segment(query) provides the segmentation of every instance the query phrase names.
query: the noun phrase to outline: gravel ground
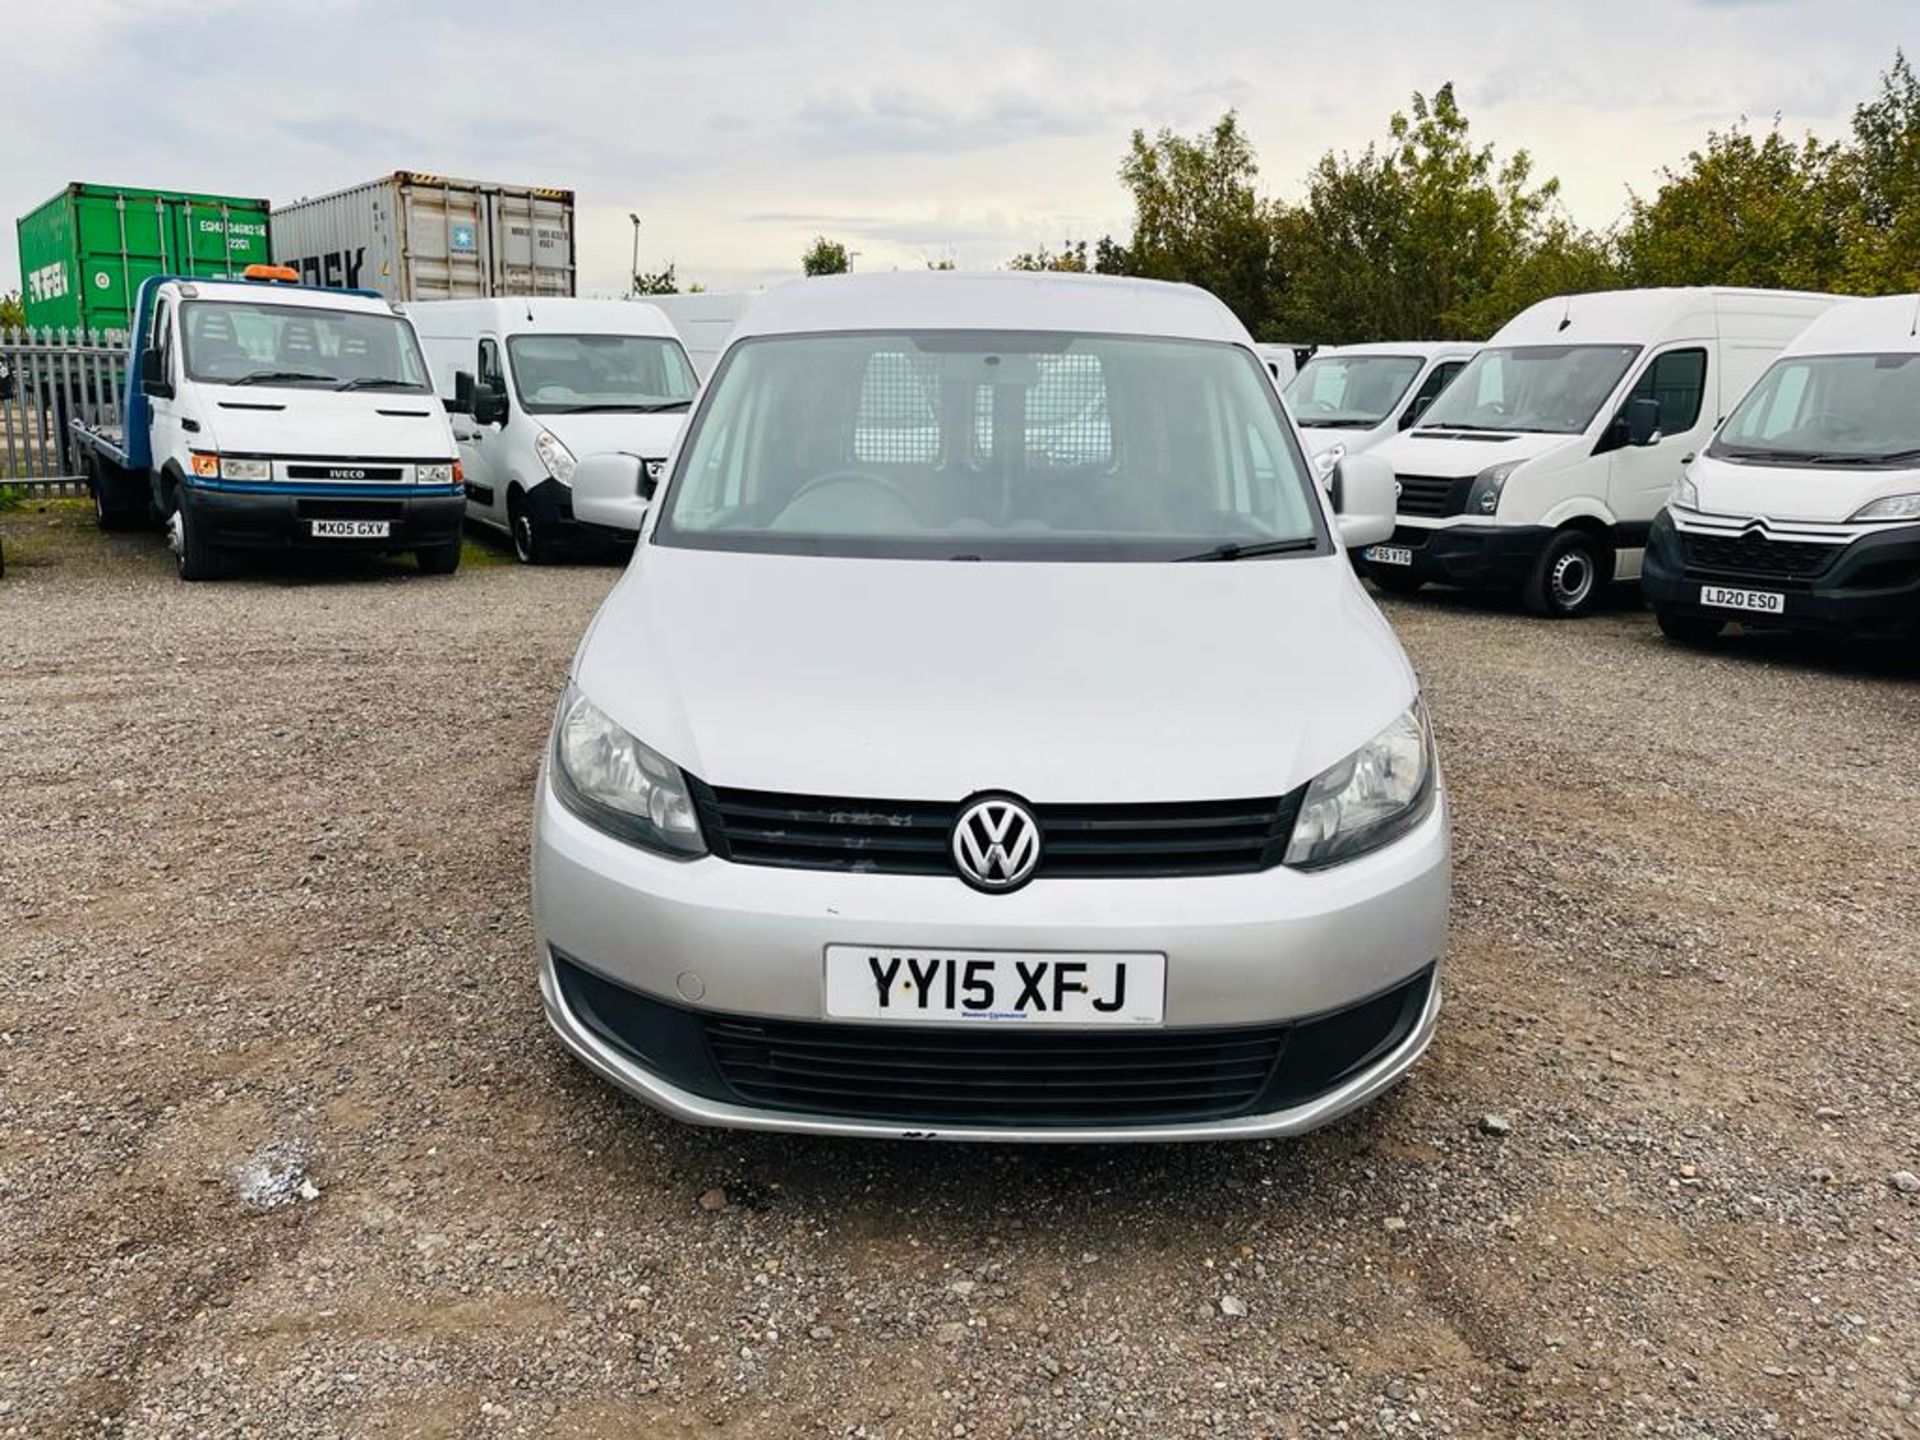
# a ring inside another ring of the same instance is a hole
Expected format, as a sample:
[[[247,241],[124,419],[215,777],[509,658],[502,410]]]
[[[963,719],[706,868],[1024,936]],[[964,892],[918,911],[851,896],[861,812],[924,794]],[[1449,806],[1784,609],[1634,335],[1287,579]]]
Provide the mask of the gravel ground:
[[[1710,656],[1666,646],[1638,610],[1553,626],[1498,605],[1425,595],[1389,606],[1426,680],[1456,805],[1458,892],[1447,1017],[1412,1079],[1374,1107],[1301,1142],[1155,1149],[924,1148],[745,1136],[678,1128],[591,1078],[551,1040],[536,1009],[525,876],[535,758],[573,645],[614,571],[477,565],[436,581],[399,562],[183,587],[153,536],[102,537],[71,507],[0,516],[10,561],[0,605],[0,1435],[402,1436],[1920,1435],[1920,1193],[1920,1010],[1916,1010],[1920,668],[1911,658],[1739,638]]]

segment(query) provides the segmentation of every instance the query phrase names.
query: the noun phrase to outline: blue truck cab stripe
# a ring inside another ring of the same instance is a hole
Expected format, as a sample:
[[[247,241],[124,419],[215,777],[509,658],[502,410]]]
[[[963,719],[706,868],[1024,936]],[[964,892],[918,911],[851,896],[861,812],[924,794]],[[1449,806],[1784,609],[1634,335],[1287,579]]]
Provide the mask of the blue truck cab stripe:
[[[242,482],[187,475],[181,477],[181,483],[190,488],[223,493],[339,498],[446,498],[464,494],[464,484],[424,484],[402,485],[356,483],[340,484],[296,482]]]

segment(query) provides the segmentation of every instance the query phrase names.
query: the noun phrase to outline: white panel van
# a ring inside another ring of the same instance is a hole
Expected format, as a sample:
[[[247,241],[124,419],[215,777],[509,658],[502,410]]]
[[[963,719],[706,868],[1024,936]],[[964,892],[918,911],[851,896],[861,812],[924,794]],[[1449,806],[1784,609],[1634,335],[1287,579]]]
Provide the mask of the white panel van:
[[[1642,582],[1664,633],[1688,643],[1711,639],[1732,619],[1747,625],[1906,635],[1920,630],[1920,294],[1852,301],[1825,312],[1799,335],[1733,412],[1677,485],[1651,530]]]
[[[574,515],[572,481],[579,460],[601,451],[629,454],[639,461],[643,498],[649,499],[699,385],[694,369],[672,324],[652,305],[630,301],[538,297],[421,302],[407,306],[453,425],[464,469],[468,517],[507,533],[522,563],[543,563],[568,553],[632,543],[636,531],[583,523]]]
[[[1572,617],[1592,609],[1609,581],[1637,579],[1649,529],[1684,464],[1791,339],[1839,298],[1820,294],[1725,288],[1623,290],[1559,297],[1530,306],[1500,330],[1412,428],[1370,451],[1393,466],[1400,489],[1398,524],[1390,541],[1364,551],[1365,572],[1385,589],[1408,591],[1430,581],[1477,588],[1518,588],[1529,610],[1548,617]]]
[[[1414,425],[1481,348],[1476,342],[1388,342],[1322,348],[1314,353],[1286,389],[1286,398],[1319,471],[1329,473],[1347,453],[1360,454]]]

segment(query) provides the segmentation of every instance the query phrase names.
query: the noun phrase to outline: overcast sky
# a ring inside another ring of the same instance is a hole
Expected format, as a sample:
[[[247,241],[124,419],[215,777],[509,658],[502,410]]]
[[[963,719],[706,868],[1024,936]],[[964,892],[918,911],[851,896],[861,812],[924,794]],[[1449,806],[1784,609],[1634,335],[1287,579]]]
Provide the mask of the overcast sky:
[[[1271,194],[1297,196],[1309,165],[1326,150],[1361,150],[1411,94],[1451,79],[1480,140],[1532,150],[1541,173],[1559,175],[1575,219],[1602,226],[1715,127],[1747,117],[1837,136],[1899,46],[1920,54],[1920,5],[1911,0],[1531,0],[1291,5],[1287,0],[881,3],[858,0],[511,0],[328,0],[6,0],[6,139],[0,147],[0,216],[19,216],[72,180],[259,195],[283,204],[403,168],[576,189],[582,294],[623,289],[631,242],[630,210],[642,214],[642,268],[676,261],[681,278],[728,289],[797,274],[799,253],[816,232],[846,241],[860,270],[918,266],[935,257],[984,268],[1037,244],[1125,231],[1129,211],[1114,170],[1133,126],[1197,131],[1230,106],[1242,112]],[[19,286],[11,225],[0,248],[0,292]]]

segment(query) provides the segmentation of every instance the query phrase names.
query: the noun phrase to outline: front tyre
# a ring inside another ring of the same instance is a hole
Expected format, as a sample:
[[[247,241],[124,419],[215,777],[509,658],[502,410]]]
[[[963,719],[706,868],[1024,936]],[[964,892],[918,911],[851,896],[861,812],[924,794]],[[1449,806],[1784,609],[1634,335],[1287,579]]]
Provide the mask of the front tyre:
[[[550,563],[554,557],[554,545],[547,526],[524,495],[515,495],[509,502],[510,531],[516,560],[526,565],[541,565]]]
[[[168,540],[177,557],[179,576],[183,581],[196,582],[218,579],[226,573],[227,563],[224,553],[209,542],[200,523],[193,519],[187,506],[179,503],[168,519]]]
[[[1727,623],[1725,619],[1717,616],[1666,609],[1656,609],[1655,618],[1661,632],[1667,638],[1683,645],[1698,646],[1709,643],[1721,634]]]
[[[1546,545],[1523,583],[1522,598],[1527,609],[1535,615],[1557,619],[1576,618],[1590,613],[1597,605],[1612,568],[1611,552],[1602,542],[1582,530],[1572,529],[1559,531]]]
[[[417,548],[414,553],[418,570],[423,574],[434,575],[451,575],[458,569],[462,551],[462,540],[458,537],[438,545]]]

